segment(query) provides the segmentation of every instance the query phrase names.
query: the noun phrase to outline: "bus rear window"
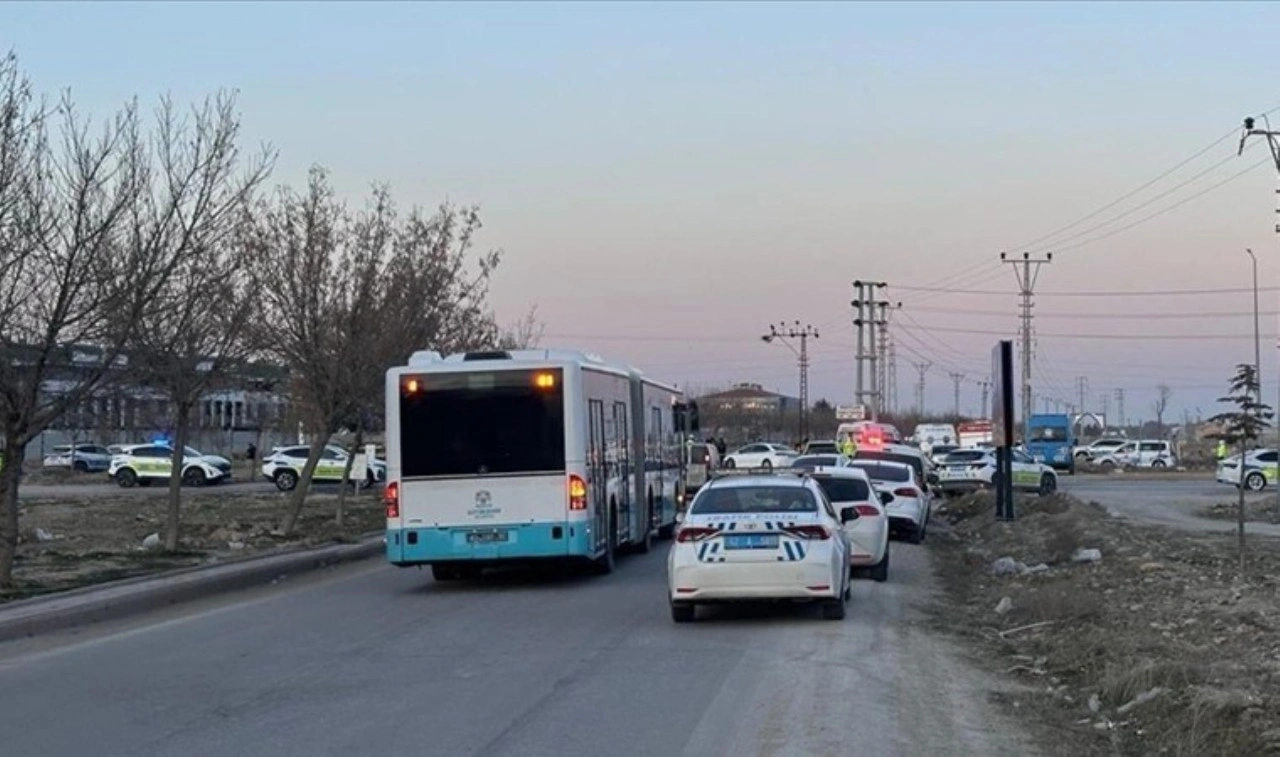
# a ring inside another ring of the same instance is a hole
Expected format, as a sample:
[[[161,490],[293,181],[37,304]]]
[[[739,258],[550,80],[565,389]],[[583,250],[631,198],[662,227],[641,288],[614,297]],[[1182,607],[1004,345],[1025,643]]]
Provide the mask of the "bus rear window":
[[[400,397],[400,435],[402,476],[411,477],[563,472],[566,466],[563,385],[561,369],[528,371],[494,371],[404,376]]]

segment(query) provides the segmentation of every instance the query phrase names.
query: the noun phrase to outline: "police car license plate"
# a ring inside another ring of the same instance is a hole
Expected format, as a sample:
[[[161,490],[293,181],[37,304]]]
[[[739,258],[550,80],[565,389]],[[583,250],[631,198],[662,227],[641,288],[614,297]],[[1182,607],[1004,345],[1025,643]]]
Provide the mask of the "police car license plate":
[[[777,548],[779,544],[779,537],[775,534],[747,534],[745,535],[730,535],[725,537],[725,548],[729,550],[748,549],[766,549]]]
[[[491,531],[474,531],[467,534],[467,539],[468,543],[489,543],[504,542],[508,541],[508,535],[506,531],[489,530]]]

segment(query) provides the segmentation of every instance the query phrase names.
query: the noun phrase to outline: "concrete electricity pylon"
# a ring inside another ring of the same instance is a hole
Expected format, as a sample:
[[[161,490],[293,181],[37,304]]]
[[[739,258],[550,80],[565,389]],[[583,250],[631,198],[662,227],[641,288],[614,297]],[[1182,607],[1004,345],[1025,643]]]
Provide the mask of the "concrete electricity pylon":
[[[989,395],[991,384],[990,379],[984,379],[979,382],[981,389],[981,408],[979,416],[981,418],[986,419],[991,417],[991,409],[989,405]]]
[[[855,389],[855,404],[863,405],[875,418],[878,390],[876,384],[876,332],[877,312],[876,290],[887,286],[886,282],[867,282],[859,280],[853,282],[855,297],[851,304],[855,309],[855,316],[853,322],[856,328]]]
[[[950,372],[949,376],[953,382],[953,416],[960,417],[960,404],[961,386],[966,374],[959,372]]]
[[[923,362],[916,362],[912,364],[918,372],[918,380],[916,386],[916,405],[917,413],[920,417],[924,415],[924,400],[927,374],[932,365],[928,360]]]
[[[1125,388],[1116,388],[1115,395],[1117,401],[1118,419],[1119,423],[1118,428],[1123,429],[1127,427],[1127,419],[1125,415]]]
[[[897,374],[896,347],[896,343],[891,337],[888,346],[887,387],[889,396],[888,405],[890,412],[897,414],[899,410],[899,392]]]
[[[801,439],[808,439],[808,375],[809,361],[807,351],[807,342],[809,338],[819,338],[819,332],[811,325],[802,326],[798,320],[789,326],[782,323],[769,326],[769,332],[761,337],[767,344],[777,340],[785,345],[797,355],[799,371],[799,435]],[[798,338],[800,346],[798,351],[786,340]]]
[[[873,322],[875,326],[876,343],[875,347],[876,353],[875,371],[876,375],[875,403],[872,409],[872,419],[877,420],[880,414],[890,412],[890,400],[894,390],[890,385],[889,351],[891,338],[889,327],[890,316],[893,311],[902,307],[902,302],[892,303],[885,301],[876,302],[873,311]]]
[[[1021,404],[1024,439],[1029,438],[1028,427],[1029,416],[1035,412],[1032,403],[1032,331],[1034,290],[1041,266],[1052,262],[1052,253],[1046,253],[1045,258],[1033,258],[1029,252],[1023,252],[1020,258],[1011,258],[1005,252],[1000,255],[1001,261],[1012,265],[1019,287],[1019,292],[1022,298],[1021,308],[1022,376],[1022,389]]]
[[[1087,412],[1087,396],[1089,388],[1088,378],[1085,376],[1076,376],[1076,388],[1078,397],[1080,412],[1083,413]]]

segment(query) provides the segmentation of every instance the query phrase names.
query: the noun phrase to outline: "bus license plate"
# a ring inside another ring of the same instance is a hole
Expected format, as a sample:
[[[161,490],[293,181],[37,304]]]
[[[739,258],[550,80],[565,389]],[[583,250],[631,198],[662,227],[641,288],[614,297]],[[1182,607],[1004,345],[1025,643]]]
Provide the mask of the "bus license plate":
[[[779,535],[759,534],[748,534],[746,535],[729,535],[725,537],[725,548],[730,550],[747,549],[768,549],[777,548],[779,544]]]
[[[479,544],[502,542],[508,541],[508,535],[506,531],[475,531],[467,534],[467,539],[468,543]]]

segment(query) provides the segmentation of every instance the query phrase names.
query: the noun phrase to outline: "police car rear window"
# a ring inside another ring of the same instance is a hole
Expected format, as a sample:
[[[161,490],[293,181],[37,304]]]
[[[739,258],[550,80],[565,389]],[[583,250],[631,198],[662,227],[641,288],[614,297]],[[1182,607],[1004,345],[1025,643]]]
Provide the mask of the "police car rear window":
[[[856,460],[874,460],[901,463],[911,466],[916,472],[919,477],[923,478],[923,463],[921,459],[913,456],[873,450],[859,450],[855,455]],[[891,480],[907,480],[904,478]]]
[[[696,498],[691,507],[691,515],[722,515],[785,512],[816,512],[818,508],[817,500],[808,489],[800,487],[742,486],[704,489]]]
[[[822,456],[814,455],[800,457],[793,461],[790,467],[796,469],[811,469],[817,467],[836,467],[838,464],[838,457],[834,455]]]
[[[910,478],[909,471],[899,466],[881,465],[871,462],[865,462],[855,461],[854,465],[864,471],[872,481],[893,482],[907,482]]]

